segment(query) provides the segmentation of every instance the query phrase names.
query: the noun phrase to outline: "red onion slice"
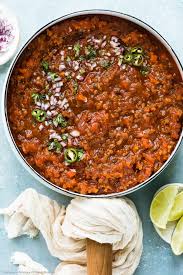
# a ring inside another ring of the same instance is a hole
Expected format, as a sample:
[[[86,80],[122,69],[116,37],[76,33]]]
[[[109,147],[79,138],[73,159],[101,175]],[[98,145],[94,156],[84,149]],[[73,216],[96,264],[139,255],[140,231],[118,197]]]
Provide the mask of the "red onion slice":
[[[17,21],[15,16],[6,8],[2,5],[0,5],[0,65],[5,64],[14,54],[17,48],[19,40],[19,30]]]

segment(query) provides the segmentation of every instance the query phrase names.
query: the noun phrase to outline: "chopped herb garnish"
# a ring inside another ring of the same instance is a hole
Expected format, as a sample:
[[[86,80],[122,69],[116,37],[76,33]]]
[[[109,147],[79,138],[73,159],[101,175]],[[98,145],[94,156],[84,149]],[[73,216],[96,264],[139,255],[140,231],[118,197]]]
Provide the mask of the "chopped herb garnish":
[[[75,57],[78,57],[79,56],[81,47],[79,43],[77,43],[73,46],[75,47],[73,48],[75,52]]]
[[[72,61],[71,60],[70,56],[67,56],[66,61],[68,62]]]
[[[104,56],[106,52],[103,48],[102,50],[99,50],[99,54],[102,56]]]
[[[36,109],[32,111],[32,115],[37,121],[42,122],[45,120],[46,116],[46,112],[42,110],[38,109]]]
[[[79,71],[80,75],[82,75],[86,72],[85,71],[82,67]]]
[[[149,73],[149,69],[148,68],[143,66],[140,70],[140,73],[144,76],[145,76]]]
[[[47,73],[49,69],[49,63],[48,62],[43,60],[42,63],[42,67],[45,73],[46,72]]]
[[[66,80],[71,80],[73,78],[71,77],[73,76],[69,75],[65,77],[68,79]]]
[[[36,103],[45,99],[46,97],[46,95],[44,94],[33,93],[31,96],[35,103]]]
[[[53,119],[53,123],[55,127],[59,126],[63,128],[65,128],[67,125],[68,124],[64,117],[60,114],[59,114]]]
[[[65,150],[64,155],[65,161],[70,164],[81,160],[84,154],[84,150],[82,149],[73,148],[69,148]]]
[[[55,139],[54,140],[49,142],[48,145],[48,150],[50,151],[54,150],[52,151],[56,151],[56,153],[60,153],[62,148],[62,145],[57,141],[59,140]]]
[[[34,102],[37,103],[35,102],[39,101],[39,94],[37,93],[33,93],[31,96]]]
[[[49,90],[49,85],[48,83],[45,87],[45,90]]]
[[[61,137],[63,141],[67,141],[68,139],[68,134],[66,133],[67,134],[62,134]]]
[[[78,58],[79,61],[81,61],[85,60],[85,57],[82,55],[81,54]]]
[[[67,80],[71,80],[72,78],[71,73],[69,73],[66,77]]]
[[[79,85],[78,86],[78,82],[75,80],[73,84],[74,94],[77,94]]]
[[[105,60],[105,59],[101,61],[100,64],[102,67],[106,69],[110,67],[112,63],[110,60]]]
[[[121,66],[123,62],[123,56],[120,56],[118,60],[118,65]]]
[[[85,52],[87,59],[91,59],[95,58],[97,54],[95,49],[90,45],[89,46],[85,48]]]
[[[58,76],[56,73],[52,72],[48,72],[48,76],[50,76],[52,80],[55,80]]]

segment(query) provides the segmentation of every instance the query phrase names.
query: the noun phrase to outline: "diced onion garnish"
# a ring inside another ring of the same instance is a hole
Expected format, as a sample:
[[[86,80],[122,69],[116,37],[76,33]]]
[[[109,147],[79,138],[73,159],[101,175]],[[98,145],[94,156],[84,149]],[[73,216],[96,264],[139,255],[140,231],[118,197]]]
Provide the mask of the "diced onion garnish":
[[[80,136],[80,132],[78,130],[74,130],[70,132],[70,135],[74,137],[79,137]]]
[[[12,58],[16,51],[18,45],[19,39],[19,30],[17,21],[16,17],[5,7],[6,6],[0,5],[0,65],[2,65],[4,64]]]

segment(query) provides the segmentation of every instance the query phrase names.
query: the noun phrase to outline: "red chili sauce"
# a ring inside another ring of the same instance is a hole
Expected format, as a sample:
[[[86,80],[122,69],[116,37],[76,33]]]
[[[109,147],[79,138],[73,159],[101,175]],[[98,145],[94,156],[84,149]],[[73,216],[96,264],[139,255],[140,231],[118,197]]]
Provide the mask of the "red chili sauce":
[[[49,28],[31,42],[23,53],[14,70],[10,82],[8,104],[8,114],[11,130],[17,145],[29,164],[44,177],[56,185],[68,190],[84,194],[104,194],[123,191],[139,184],[148,178],[160,168],[169,157],[179,138],[182,126],[183,88],[181,77],[173,60],[167,51],[152,35],[135,25],[124,20],[106,16],[89,16],[71,20],[66,20]]]

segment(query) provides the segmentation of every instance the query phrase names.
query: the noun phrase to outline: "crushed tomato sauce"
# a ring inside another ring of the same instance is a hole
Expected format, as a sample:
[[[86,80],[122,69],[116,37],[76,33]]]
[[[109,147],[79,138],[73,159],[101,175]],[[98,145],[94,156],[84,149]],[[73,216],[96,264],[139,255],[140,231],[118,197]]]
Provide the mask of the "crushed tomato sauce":
[[[11,129],[17,145],[30,165],[44,177],[60,187],[83,194],[104,194],[123,191],[144,181],[160,168],[170,155],[176,144],[182,127],[183,87],[180,74],[173,60],[165,48],[153,37],[148,33],[134,24],[121,19],[105,16],[88,16],[64,21],[49,28],[31,42],[18,61],[11,78],[8,99],[8,115]]]

